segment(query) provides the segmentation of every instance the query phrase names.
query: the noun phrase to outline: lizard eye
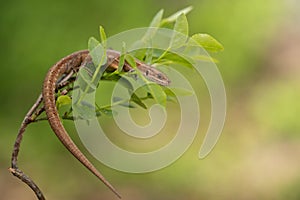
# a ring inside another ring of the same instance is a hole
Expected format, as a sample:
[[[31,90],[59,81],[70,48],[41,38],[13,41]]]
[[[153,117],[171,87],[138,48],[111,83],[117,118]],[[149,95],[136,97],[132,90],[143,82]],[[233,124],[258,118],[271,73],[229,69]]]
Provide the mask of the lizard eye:
[[[146,77],[147,76],[149,75],[149,71],[148,69],[145,73]]]
[[[162,79],[162,74],[158,73],[160,74],[157,74],[157,78],[160,79]]]

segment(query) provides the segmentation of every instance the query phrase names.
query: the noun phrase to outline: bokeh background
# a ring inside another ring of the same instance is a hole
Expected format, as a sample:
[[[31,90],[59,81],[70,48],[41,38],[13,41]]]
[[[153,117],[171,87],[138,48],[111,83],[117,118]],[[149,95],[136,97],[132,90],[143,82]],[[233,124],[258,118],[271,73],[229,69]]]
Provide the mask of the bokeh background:
[[[91,36],[98,36],[98,25],[103,25],[108,36],[132,28],[147,26],[156,12],[163,8],[166,16],[191,4],[195,8],[188,16],[191,33],[203,32],[211,34],[224,45],[225,51],[212,55],[219,60],[218,65],[226,86],[228,102],[227,119],[222,135],[217,145],[208,157],[202,160],[198,160],[198,152],[206,130],[209,118],[209,97],[204,95],[201,104],[203,108],[202,123],[199,133],[191,147],[179,160],[167,168],[149,174],[128,174],[110,169],[91,157],[81,144],[72,125],[66,121],[68,129],[76,142],[112,184],[122,193],[125,200],[176,199],[300,199],[300,113],[300,2],[296,0],[259,0],[245,1],[237,0],[223,1],[219,0],[147,1],[143,0],[111,1],[89,0],[85,1],[71,0],[48,0],[42,1],[32,0],[1,1],[0,18],[1,69],[0,74],[0,125],[1,129],[0,144],[0,200],[24,200],[35,199],[33,192],[8,172],[12,147],[19,126],[25,114],[31,106],[40,92],[43,79],[49,67],[62,57],[74,51],[87,48],[87,39]],[[108,189],[74,159],[58,141],[46,121],[29,126],[23,141],[19,161],[20,167],[36,181],[48,199],[56,200],[61,199],[117,199]]]

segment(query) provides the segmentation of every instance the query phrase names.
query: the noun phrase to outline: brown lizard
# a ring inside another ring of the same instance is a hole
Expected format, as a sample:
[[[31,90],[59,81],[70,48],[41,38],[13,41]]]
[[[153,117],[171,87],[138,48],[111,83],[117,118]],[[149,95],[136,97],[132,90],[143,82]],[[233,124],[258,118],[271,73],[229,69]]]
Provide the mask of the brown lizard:
[[[96,176],[111,190],[120,198],[121,198],[120,194],[114,188],[101,174],[93,165],[84,155],[78,148],[69,136],[67,132],[61,122],[55,103],[56,99],[55,94],[57,86],[57,82],[62,75],[68,74],[72,71],[77,72],[86,60],[86,59],[90,59],[88,50],[82,50],[71,54],[65,57],[58,62],[53,66],[49,70],[44,81],[42,93],[45,111],[49,122],[52,129],[56,135],[63,144],[73,155],[76,158],[90,171]],[[136,60],[136,64],[139,71],[140,70],[146,78],[157,83],[161,85],[168,85],[170,82],[168,78],[165,75],[155,68],[145,64],[138,60]],[[107,53],[109,68],[117,70],[120,56],[120,53],[116,51],[112,50],[107,50]],[[129,64],[125,62],[123,68],[124,71],[128,71],[133,70]]]

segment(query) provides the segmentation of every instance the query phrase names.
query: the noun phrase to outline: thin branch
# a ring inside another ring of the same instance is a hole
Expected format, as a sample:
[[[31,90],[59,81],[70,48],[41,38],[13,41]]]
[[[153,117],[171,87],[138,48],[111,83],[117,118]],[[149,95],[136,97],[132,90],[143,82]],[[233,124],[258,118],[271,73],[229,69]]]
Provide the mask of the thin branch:
[[[37,185],[33,182],[31,178],[25,174],[20,170],[17,168],[9,168],[9,171],[15,176],[21,180],[31,188],[34,192],[39,200],[45,200],[45,198],[43,194]]]
[[[45,200],[45,198],[42,192],[32,179],[21,170],[18,168],[18,164],[17,164],[20,147],[23,137],[24,134],[27,127],[30,123],[40,121],[39,119],[36,119],[45,111],[44,106],[40,107],[42,104],[43,98],[41,93],[38,98],[34,104],[29,111],[28,111],[23,120],[14,144],[13,149],[11,161],[11,166],[8,170],[16,177],[29,186],[34,192],[39,200]],[[68,73],[65,78],[60,81],[59,80],[58,87],[56,88],[60,89],[68,85],[73,82],[72,78],[73,72]],[[73,89],[72,87],[71,89],[67,90],[67,93]],[[48,120],[47,118],[44,120]]]
[[[33,180],[19,169],[18,168],[17,164],[17,160],[20,148],[20,145],[27,126],[33,121],[32,116],[34,112],[38,109],[42,102],[42,94],[40,94],[37,100],[32,107],[28,112],[25,117],[22,123],[20,128],[16,139],[14,145],[11,162],[11,168],[9,168],[9,171],[15,176],[21,180],[26,184],[34,191],[36,195],[39,200],[45,200],[45,198],[38,186],[35,184]]]
[[[21,142],[23,137],[23,135],[27,126],[33,121],[32,116],[33,114],[41,104],[42,102],[42,94],[40,94],[37,100],[28,112],[25,117],[22,123],[20,128],[16,139],[15,142],[13,151],[12,156],[11,165],[13,169],[17,168],[17,159],[20,147]]]

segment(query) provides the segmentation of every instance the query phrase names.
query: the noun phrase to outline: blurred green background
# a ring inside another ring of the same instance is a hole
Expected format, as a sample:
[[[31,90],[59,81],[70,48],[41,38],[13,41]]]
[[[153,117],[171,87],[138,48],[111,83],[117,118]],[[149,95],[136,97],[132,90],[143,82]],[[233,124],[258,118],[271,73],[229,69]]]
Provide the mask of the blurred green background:
[[[40,92],[43,79],[50,66],[69,53],[87,47],[87,39],[91,36],[98,36],[98,25],[103,25],[108,36],[133,28],[147,26],[156,12],[163,8],[166,16],[191,4],[195,8],[188,16],[191,33],[203,32],[211,34],[224,45],[225,51],[213,56],[220,61],[218,65],[226,86],[228,102],[227,119],[222,135],[216,147],[206,159],[199,160],[197,156],[209,119],[209,109],[204,108],[203,121],[196,139],[189,150],[178,161],[166,168],[149,174],[127,174],[110,169],[89,156],[104,175],[120,192],[125,200],[178,199],[300,199],[300,122],[300,78],[300,16],[297,12],[300,7],[299,1],[261,0],[248,1],[232,0],[228,1],[212,0],[157,1],[133,0],[109,2],[90,0],[84,1],[52,0],[40,1],[34,0],[24,1],[17,0],[1,2],[0,13],[1,75],[0,124],[1,128],[0,151],[0,200],[18,199],[27,200],[35,198],[31,190],[8,172],[12,147],[20,123]],[[36,181],[48,199],[117,199],[108,189],[74,159],[58,141],[46,121],[29,126],[23,141],[18,165]],[[67,122],[68,129],[75,140],[84,151],[71,124]],[[206,95],[202,101],[202,107],[210,103]]]

